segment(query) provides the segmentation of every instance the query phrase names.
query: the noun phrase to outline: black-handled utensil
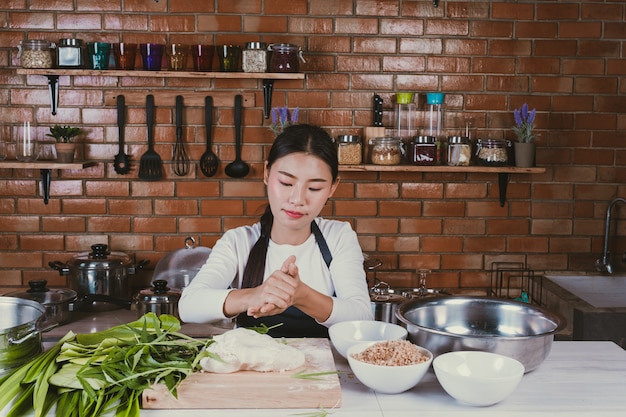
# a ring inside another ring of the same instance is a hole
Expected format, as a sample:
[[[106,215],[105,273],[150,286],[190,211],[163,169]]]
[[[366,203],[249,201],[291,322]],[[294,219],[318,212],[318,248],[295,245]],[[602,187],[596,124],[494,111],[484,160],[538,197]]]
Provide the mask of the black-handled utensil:
[[[235,145],[236,155],[235,160],[226,166],[225,173],[229,176],[235,178],[240,178],[244,177],[248,174],[250,169],[247,163],[244,162],[241,158],[241,150],[242,134],[241,130],[242,108],[242,95],[236,95],[235,98],[234,121],[235,127]]]
[[[125,114],[125,97],[121,94],[117,96],[117,112],[118,134],[119,145],[118,154],[114,158],[114,168],[115,172],[121,175],[127,174],[130,170],[130,156],[124,152],[124,136]]]
[[[216,174],[219,163],[219,160],[216,154],[211,150],[212,128],[213,102],[212,96],[205,96],[205,119],[206,141],[206,150],[200,159],[200,168],[203,174],[208,177],[211,177]]]
[[[140,179],[151,181],[160,180],[163,176],[163,170],[161,157],[159,155],[154,149],[154,139],[153,135],[154,119],[154,99],[153,95],[148,95],[146,98],[146,119],[148,139],[148,149],[142,156],[140,160],[139,174],[138,175]]]
[[[373,98],[373,126],[383,126],[382,119],[383,121],[383,101],[381,97],[377,94],[375,94]]]
[[[185,149],[183,139],[183,95],[176,95],[176,109],[175,113],[176,123],[176,140],[173,151],[174,167],[174,173],[178,176],[184,176],[188,174],[190,169],[190,162]]]

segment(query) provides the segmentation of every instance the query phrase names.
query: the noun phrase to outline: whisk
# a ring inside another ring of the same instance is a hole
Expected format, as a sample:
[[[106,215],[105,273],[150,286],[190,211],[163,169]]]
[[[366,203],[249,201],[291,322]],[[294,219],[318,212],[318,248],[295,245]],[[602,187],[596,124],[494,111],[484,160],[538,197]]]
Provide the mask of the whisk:
[[[178,176],[186,176],[189,172],[190,166],[190,162],[185,149],[182,137],[182,124],[183,98],[181,94],[176,97],[176,140],[173,151],[174,167],[174,173]]]

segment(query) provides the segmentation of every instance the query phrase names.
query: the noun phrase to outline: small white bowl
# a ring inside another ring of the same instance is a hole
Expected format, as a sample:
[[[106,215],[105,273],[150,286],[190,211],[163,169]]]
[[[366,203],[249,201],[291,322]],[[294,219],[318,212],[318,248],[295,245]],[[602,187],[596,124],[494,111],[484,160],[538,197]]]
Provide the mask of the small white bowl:
[[[347,350],[352,346],[360,343],[387,340],[406,339],[408,332],[404,327],[396,324],[386,322],[370,320],[365,321],[346,321],[334,324],[329,329],[329,336],[336,350],[345,358],[347,358]]]
[[[512,358],[495,353],[479,351],[456,351],[438,355],[433,362],[433,367],[436,375],[441,385],[448,394],[459,401],[476,406],[487,406],[495,404],[507,398],[516,388],[524,375],[525,369],[522,363]]]
[[[368,387],[380,393],[387,394],[397,394],[409,390],[418,384],[428,370],[433,360],[433,356],[431,352],[424,348],[417,346],[421,353],[428,356],[428,360],[424,362],[417,364],[401,366],[393,366],[375,365],[360,361],[351,356],[358,353],[379,342],[368,342],[358,344],[353,346],[348,349],[347,358],[352,371],[359,381]]]

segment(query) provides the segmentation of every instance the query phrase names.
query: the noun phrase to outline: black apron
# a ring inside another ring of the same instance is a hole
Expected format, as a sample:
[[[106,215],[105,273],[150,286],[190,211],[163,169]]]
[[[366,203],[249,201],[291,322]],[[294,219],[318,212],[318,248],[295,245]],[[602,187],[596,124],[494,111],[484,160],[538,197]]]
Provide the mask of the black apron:
[[[238,327],[248,327],[259,326],[263,324],[269,327],[280,324],[281,325],[269,331],[268,334],[273,337],[298,337],[321,338],[328,338],[328,331],[327,327],[320,324],[313,318],[294,306],[291,306],[282,313],[272,316],[256,318],[249,316],[245,313],[238,315],[236,321]],[[312,221],[311,226],[311,230],[315,237],[317,244],[328,268],[332,260],[332,256],[325,239],[316,223]]]

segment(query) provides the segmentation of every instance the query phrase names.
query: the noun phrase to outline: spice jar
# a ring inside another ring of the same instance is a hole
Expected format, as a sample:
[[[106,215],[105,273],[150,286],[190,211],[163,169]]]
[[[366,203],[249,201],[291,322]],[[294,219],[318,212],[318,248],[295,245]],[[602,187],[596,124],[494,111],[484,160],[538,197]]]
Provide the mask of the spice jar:
[[[82,40],[70,38],[60,39],[57,49],[57,68],[83,68],[83,51]]]
[[[448,138],[447,165],[452,166],[469,166],[471,158],[471,145],[468,137],[458,136],[452,136]]]
[[[244,72],[255,73],[267,72],[267,45],[262,42],[247,42],[242,53],[242,68]]]
[[[399,165],[402,161],[403,155],[402,142],[399,138],[391,137],[383,137],[374,139],[371,151],[371,158],[372,164],[379,165]]]
[[[360,164],[362,160],[362,144],[359,136],[355,135],[340,135],[337,140],[337,145],[338,163],[342,165],[353,165]]]
[[[476,157],[477,155],[477,164],[485,166],[503,166],[508,165],[508,157],[507,142],[503,140],[483,139],[478,139]]]
[[[299,72],[299,59],[304,63],[306,62],[303,57],[301,48],[297,45],[284,43],[280,44],[271,44],[268,49],[271,53],[269,68],[270,72],[283,73],[290,73]]]
[[[21,66],[24,68],[52,68],[53,64],[53,57],[51,49],[55,47],[53,43],[43,40],[25,40],[27,41],[22,41],[18,47],[18,58],[20,58]]]
[[[437,140],[435,136],[417,136],[411,143],[411,152],[409,160],[413,165],[435,165],[437,162]]]

